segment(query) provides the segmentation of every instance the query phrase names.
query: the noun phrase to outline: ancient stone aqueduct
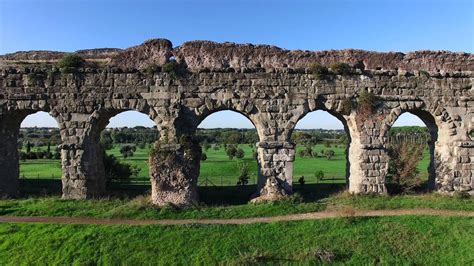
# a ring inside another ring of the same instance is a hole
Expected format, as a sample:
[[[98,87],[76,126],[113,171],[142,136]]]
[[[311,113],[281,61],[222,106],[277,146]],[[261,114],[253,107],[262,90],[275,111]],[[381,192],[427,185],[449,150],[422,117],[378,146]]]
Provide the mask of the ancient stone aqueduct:
[[[474,186],[474,142],[470,136],[474,128],[474,76],[474,55],[465,53],[421,51],[409,53],[382,53],[357,50],[325,51],[289,51],[272,46],[195,41],[173,48],[169,40],[157,39],[126,49],[97,49],[76,51],[89,62],[99,62],[98,67],[84,67],[67,74],[54,64],[65,53],[43,51],[21,52],[0,56],[0,195],[5,196],[16,196],[19,189],[19,157],[17,149],[17,139],[21,122],[27,115],[40,111],[47,111],[58,121],[62,140],[61,149],[63,198],[80,199],[101,195],[106,191],[99,136],[111,117],[123,111],[134,110],[147,114],[155,122],[160,133],[160,140],[150,158],[152,193],[152,202],[159,205],[170,203],[186,205],[196,201],[201,149],[193,137],[200,122],[215,111],[233,110],[249,118],[256,127],[260,140],[257,144],[259,169],[258,192],[260,199],[280,197],[292,193],[292,169],[296,149],[290,138],[297,121],[313,110],[326,110],[343,123],[350,139],[347,155],[347,170],[348,190],[353,193],[386,192],[385,180],[388,166],[387,133],[394,122],[402,113],[409,112],[419,116],[426,124],[432,136],[431,144],[430,184],[434,190],[446,193],[464,191],[472,194]],[[377,94],[377,103],[373,114],[362,116],[356,107],[344,112],[344,103],[356,101],[363,90]],[[350,73],[329,72],[322,78],[314,75],[308,67],[315,62],[327,66],[335,62],[344,62],[354,67]],[[186,73],[178,75],[160,70],[160,66],[173,59],[186,68]]]

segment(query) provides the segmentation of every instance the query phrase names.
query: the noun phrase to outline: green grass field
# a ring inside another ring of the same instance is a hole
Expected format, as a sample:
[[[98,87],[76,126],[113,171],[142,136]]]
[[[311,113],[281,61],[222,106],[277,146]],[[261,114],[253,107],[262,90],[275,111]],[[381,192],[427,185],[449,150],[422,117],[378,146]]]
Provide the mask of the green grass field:
[[[199,205],[185,209],[177,209],[169,207],[158,208],[150,204],[146,196],[140,196],[129,199],[110,198],[102,199],[74,200],[62,200],[60,196],[44,197],[32,197],[21,199],[6,199],[0,200],[0,215],[35,216],[55,216],[78,217],[111,218],[142,219],[191,219],[214,218],[241,218],[271,216],[319,211],[329,208],[349,207],[359,209],[375,210],[382,209],[404,209],[423,208],[474,211],[474,198],[465,199],[431,194],[395,196],[361,195],[355,196],[348,193],[337,193],[329,196],[316,189],[308,189],[299,192],[298,196],[293,196],[284,201],[260,204],[247,204],[248,196],[238,191],[230,191],[228,197],[242,197],[242,202],[233,202],[229,201],[217,203],[222,196],[215,192],[219,188],[213,188],[214,191],[205,191],[201,194],[208,197]]]
[[[230,160],[225,153],[224,149],[217,150],[211,149],[204,151],[209,158],[201,163],[200,175],[198,183],[204,186],[206,182],[210,185],[235,185],[237,181],[237,177],[239,173],[239,165],[243,162],[248,163],[250,170],[250,183],[255,184],[257,177],[257,161],[252,158],[252,148],[247,144],[238,145],[245,151],[245,156],[243,160],[236,159]],[[307,183],[316,183],[315,172],[321,169],[324,173],[325,177],[322,183],[345,183],[346,167],[345,148],[341,145],[328,148],[335,151],[335,155],[330,161],[324,157],[301,157],[297,154],[294,164],[294,182],[297,182],[299,177],[304,176]],[[20,161],[20,178],[46,178],[59,179],[61,176],[61,169],[60,160],[40,159],[32,160]],[[137,165],[141,170],[137,180],[148,181],[148,159],[149,149],[137,149],[133,157],[124,159],[120,153],[118,146],[106,153],[113,154],[122,161],[130,164]],[[418,167],[420,174],[423,179],[427,179],[427,169],[429,162],[429,157],[428,150],[425,151]],[[329,149],[321,144],[313,146],[313,150],[321,154],[321,151]],[[296,152],[302,149],[304,147],[298,146]]]
[[[22,224],[0,224],[0,264],[5,265],[62,265],[66,264],[83,265],[162,265],[175,264],[180,265],[199,264],[203,265],[228,264],[325,264],[329,263],[362,265],[371,264],[394,265],[472,265],[474,258],[474,219],[455,217],[450,218],[405,216],[401,217],[355,218],[340,218],[315,221],[285,222],[278,222],[266,224],[230,225],[145,226]]]

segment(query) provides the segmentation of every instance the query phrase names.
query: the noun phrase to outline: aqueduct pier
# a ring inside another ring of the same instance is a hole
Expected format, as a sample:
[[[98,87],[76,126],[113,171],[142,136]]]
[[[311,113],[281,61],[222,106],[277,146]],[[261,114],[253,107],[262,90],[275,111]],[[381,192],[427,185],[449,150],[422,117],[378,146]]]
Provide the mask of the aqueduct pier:
[[[471,137],[474,129],[474,78],[474,55],[466,53],[424,51],[408,53],[382,53],[357,50],[323,51],[289,51],[272,46],[199,41],[187,42],[175,49],[169,40],[157,39],[126,49],[94,49],[75,52],[90,63],[73,71],[64,71],[56,66],[56,62],[65,54],[60,52],[40,51],[20,52],[0,56],[0,195],[13,196],[18,194],[19,162],[17,143],[20,124],[27,115],[40,111],[47,111],[58,121],[62,141],[61,152],[63,198],[80,199],[102,195],[105,191],[105,179],[99,137],[111,117],[123,111],[135,110],[148,115],[156,124],[161,136],[150,156],[150,176],[152,187],[152,201],[159,205],[168,204],[187,205],[196,201],[201,149],[194,137],[198,124],[208,115],[221,110],[233,110],[249,118],[256,127],[260,140],[257,144],[259,170],[258,193],[261,199],[279,198],[291,193],[293,165],[295,149],[289,138],[298,120],[313,110],[326,110],[343,123],[350,139],[347,149],[347,170],[348,190],[353,193],[386,193],[385,181],[388,167],[387,134],[394,121],[404,112],[415,114],[425,122],[431,134],[430,184],[434,190],[446,193],[458,191],[474,194],[474,141]],[[310,67],[314,63],[329,66],[337,61],[351,65],[350,71],[339,72],[333,69],[322,75],[316,75]],[[361,108],[353,108],[364,90],[378,96],[369,114]],[[162,69],[171,60],[176,60],[182,68],[179,73]]]

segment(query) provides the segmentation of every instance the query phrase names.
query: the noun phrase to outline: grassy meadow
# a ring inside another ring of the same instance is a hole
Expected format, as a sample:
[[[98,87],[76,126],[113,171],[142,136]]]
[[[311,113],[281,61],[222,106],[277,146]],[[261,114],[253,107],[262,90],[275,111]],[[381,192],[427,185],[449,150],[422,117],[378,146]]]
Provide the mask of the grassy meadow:
[[[245,153],[245,157],[241,160],[235,158],[231,161],[226,154],[224,149],[215,150],[211,148],[206,151],[207,160],[201,162],[201,167],[198,184],[205,185],[227,186],[236,184],[239,173],[239,167],[242,162],[247,163],[250,169],[250,184],[256,184],[258,167],[256,160],[252,158],[252,154],[255,149],[248,144],[242,144],[238,146],[243,149]],[[322,150],[332,149],[335,153],[334,157],[330,160],[324,157],[300,157],[297,152],[305,147],[297,146],[296,156],[294,164],[294,170],[293,181],[296,183],[299,177],[304,176],[307,183],[316,183],[315,173],[321,169],[324,173],[325,178],[320,183],[346,183],[346,168],[345,147],[342,145],[334,145],[330,148],[326,147],[322,144],[317,144],[313,148],[318,154],[322,154]],[[48,179],[60,179],[61,175],[61,169],[60,160],[50,159],[37,159],[33,160],[20,161],[20,178],[33,179],[33,178]],[[113,154],[122,161],[133,165],[137,165],[141,170],[138,176],[135,180],[148,181],[148,160],[149,148],[141,149],[137,149],[133,157],[124,158],[120,153],[118,145],[112,149],[107,151],[108,154]],[[426,149],[419,164],[418,168],[423,179],[427,179],[427,169],[429,162],[429,153]]]
[[[53,264],[96,265],[139,265],[172,264],[183,265],[198,264],[202,265],[219,264],[245,265],[250,264],[346,264],[365,265],[369,264],[396,265],[471,265],[474,260],[474,219],[457,217],[404,216],[396,217],[339,218],[311,221],[262,223],[243,225],[191,225],[163,226],[159,225],[141,226],[119,225],[66,225],[44,224],[0,224],[0,264],[5,265]]]
[[[442,209],[468,211],[474,211],[474,198],[465,198],[444,196],[432,193],[416,195],[390,196],[376,195],[352,195],[346,192],[338,193],[327,193],[328,188],[310,188],[304,190],[298,189],[297,194],[283,201],[257,204],[247,204],[249,191],[229,189],[225,191],[226,195],[219,194],[218,188],[204,188],[200,190],[201,201],[199,205],[184,209],[178,209],[170,207],[157,207],[150,204],[147,196],[140,196],[129,198],[113,198],[78,200],[64,200],[59,196],[31,196],[27,198],[13,199],[0,199],[0,215],[31,216],[90,217],[108,219],[173,219],[236,218],[265,217],[291,214],[313,212],[329,209],[351,209],[372,210],[395,209]],[[232,201],[236,198],[240,199]]]

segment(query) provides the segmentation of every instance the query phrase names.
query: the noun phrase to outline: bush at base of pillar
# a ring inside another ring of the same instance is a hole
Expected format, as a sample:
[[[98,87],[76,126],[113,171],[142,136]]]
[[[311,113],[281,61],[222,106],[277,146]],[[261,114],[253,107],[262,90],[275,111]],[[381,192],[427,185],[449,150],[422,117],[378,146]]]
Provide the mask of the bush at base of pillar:
[[[194,205],[198,202],[197,185],[197,178],[199,174],[199,170],[201,154],[201,147],[195,142],[189,141],[182,144],[169,144],[158,146],[151,152],[150,159],[150,179],[152,187],[152,191],[151,200],[152,204],[159,206],[172,205],[180,207],[186,207]]]

